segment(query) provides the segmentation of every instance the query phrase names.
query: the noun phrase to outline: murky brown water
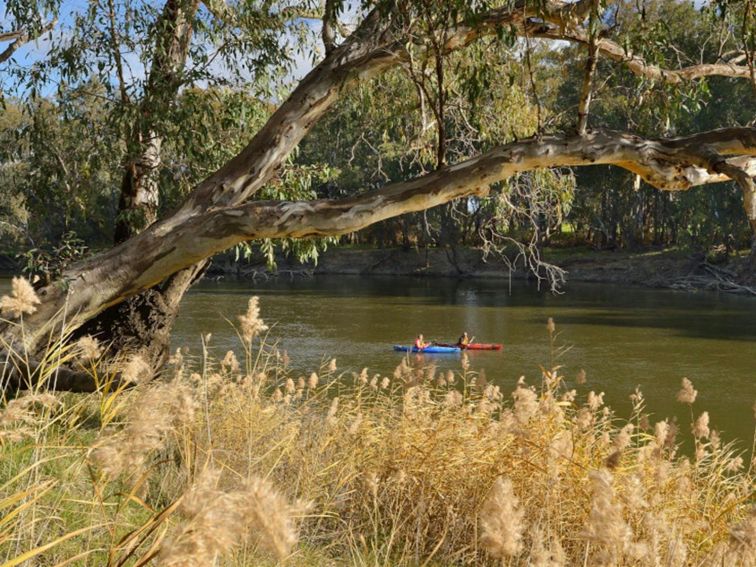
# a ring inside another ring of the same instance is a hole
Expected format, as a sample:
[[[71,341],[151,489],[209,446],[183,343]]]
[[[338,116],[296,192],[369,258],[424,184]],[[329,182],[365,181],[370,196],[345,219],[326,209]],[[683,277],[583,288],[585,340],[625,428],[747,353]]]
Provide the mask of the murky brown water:
[[[200,333],[213,332],[212,345],[218,355],[236,346],[236,335],[224,318],[232,320],[245,309],[248,296],[260,295],[263,319],[269,324],[276,323],[270,334],[288,351],[294,366],[305,371],[317,368],[325,357],[335,356],[342,370],[368,367],[374,372],[391,373],[403,355],[391,351],[392,344],[410,342],[419,331],[430,339],[453,342],[464,329],[481,341],[505,343],[504,351],[471,353],[472,366],[485,369],[487,377],[510,391],[521,374],[534,384],[539,378],[539,365],[548,366],[550,358],[545,322],[549,316],[555,319],[559,333],[558,343],[572,346],[558,361],[571,380],[579,368],[585,368],[589,383],[578,391],[605,391],[607,401],[621,416],[629,413],[629,395],[638,384],[645,394],[649,409],[657,418],[677,416],[686,430],[690,413],[674,399],[683,375],[692,379],[699,393],[695,411],[709,410],[713,426],[723,431],[726,438],[738,437],[750,443],[754,429],[753,403],[756,399],[756,299],[706,293],[695,294],[621,287],[604,284],[571,284],[564,294],[555,296],[520,283],[509,294],[506,281],[320,276],[312,279],[280,279],[267,282],[203,281],[187,296],[175,330],[174,344],[198,348]],[[459,358],[453,355],[426,356],[440,367],[459,367]],[[7,281],[0,281],[0,288],[7,288]]]

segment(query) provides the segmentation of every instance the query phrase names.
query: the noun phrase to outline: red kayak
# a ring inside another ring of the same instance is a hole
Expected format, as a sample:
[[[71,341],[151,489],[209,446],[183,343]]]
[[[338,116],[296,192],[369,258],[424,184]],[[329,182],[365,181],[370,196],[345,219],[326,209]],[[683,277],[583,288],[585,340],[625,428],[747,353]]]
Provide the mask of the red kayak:
[[[461,348],[464,350],[501,350],[503,347],[503,345],[498,343],[470,343],[464,347],[460,347],[460,345],[456,344],[434,343],[436,346],[447,347],[456,347]]]

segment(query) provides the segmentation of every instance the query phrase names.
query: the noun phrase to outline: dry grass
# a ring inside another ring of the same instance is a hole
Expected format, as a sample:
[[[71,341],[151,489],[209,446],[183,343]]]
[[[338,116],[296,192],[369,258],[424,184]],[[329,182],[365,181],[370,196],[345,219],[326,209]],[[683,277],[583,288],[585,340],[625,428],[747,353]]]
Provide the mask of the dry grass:
[[[521,383],[510,394],[487,382],[464,359],[458,372],[443,373],[402,363],[391,376],[340,374],[333,360],[308,377],[291,374],[286,357],[260,344],[257,334],[265,329],[253,301],[239,331],[243,356],[209,357],[207,344],[201,359],[190,361],[177,352],[164,379],[115,390],[106,369],[96,367],[100,346],[87,341],[79,345],[82,363],[99,373],[100,392],[85,396],[49,394],[43,389],[0,404],[0,565],[263,565],[447,565],[451,564],[671,566],[684,565],[756,565],[756,515],[753,510],[753,466],[720,441],[705,413],[696,408],[693,383],[684,381],[678,400],[691,406],[691,426],[679,433],[672,422],[649,423],[640,391],[634,397],[634,414],[628,422],[616,418],[597,393],[578,398],[557,369],[544,370],[540,385]],[[680,434],[693,435],[695,454],[688,458],[677,453]],[[548,330],[554,345],[553,321]]]

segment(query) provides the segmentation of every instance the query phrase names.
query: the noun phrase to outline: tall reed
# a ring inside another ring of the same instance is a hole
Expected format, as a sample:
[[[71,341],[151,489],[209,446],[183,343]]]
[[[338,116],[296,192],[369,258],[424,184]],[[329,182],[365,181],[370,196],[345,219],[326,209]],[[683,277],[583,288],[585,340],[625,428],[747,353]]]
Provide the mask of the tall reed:
[[[333,359],[303,376],[292,372],[287,356],[267,344],[256,298],[241,319],[239,353],[213,353],[212,338],[205,337],[200,358],[178,349],[160,379],[146,380],[143,371],[129,388],[114,385],[113,376],[132,362],[113,368],[99,362],[104,346],[91,340],[59,345],[52,359],[75,360],[98,376],[99,390],[89,395],[54,394],[41,385],[30,393],[4,399],[0,408],[0,565],[253,565],[283,563],[290,565],[606,565],[753,565],[756,560],[756,514],[752,506],[754,463],[720,439],[706,412],[697,408],[694,384],[685,378],[677,400],[691,407],[691,427],[678,430],[673,421],[650,422],[641,391],[633,393],[633,415],[621,420],[605,403],[603,394],[572,383],[556,368],[543,370],[536,384],[523,379],[508,389],[477,372],[464,357],[457,371],[439,372],[406,359],[390,374],[342,371]],[[690,456],[679,453],[683,435],[693,438],[695,450]],[[556,326],[552,320],[547,327],[549,343],[555,350]]]

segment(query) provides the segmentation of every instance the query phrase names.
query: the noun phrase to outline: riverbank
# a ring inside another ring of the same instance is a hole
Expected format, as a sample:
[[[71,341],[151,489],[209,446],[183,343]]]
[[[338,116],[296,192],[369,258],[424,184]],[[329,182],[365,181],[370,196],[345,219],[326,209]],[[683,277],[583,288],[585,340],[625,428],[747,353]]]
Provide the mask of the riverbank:
[[[210,277],[232,276],[255,279],[280,276],[349,275],[532,279],[533,275],[519,266],[512,270],[504,261],[490,254],[486,259],[480,249],[357,249],[335,248],[324,252],[316,263],[301,264],[291,259],[279,258],[276,271],[270,271],[264,263],[236,263],[230,255],[217,257],[208,273]],[[732,257],[723,262],[713,264],[702,255],[676,249],[638,252],[616,251],[598,251],[586,248],[545,249],[543,259],[567,271],[567,282],[617,283],[655,288],[668,288],[691,290],[711,290],[750,293],[752,288],[744,287],[738,277],[747,261],[745,256]]]
[[[321,254],[317,262],[299,263],[295,258],[278,257],[276,269],[270,270],[262,259],[250,261],[236,260],[233,252],[217,255],[205,276],[214,279],[233,277],[244,279],[268,279],[274,277],[306,277],[317,275],[403,276],[424,277],[481,278],[524,280],[535,278],[519,263],[513,270],[500,258],[494,255],[485,256],[481,250],[468,248],[400,249],[332,248]],[[747,260],[746,252],[713,261],[702,254],[678,249],[656,250],[635,252],[623,251],[599,251],[584,247],[544,249],[544,260],[565,270],[568,282],[612,283],[662,289],[678,289],[690,291],[709,290],[756,295],[753,281],[747,282],[741,277]],[[19,273],[20,267],[11,255],[0,255],[0,276]]]

